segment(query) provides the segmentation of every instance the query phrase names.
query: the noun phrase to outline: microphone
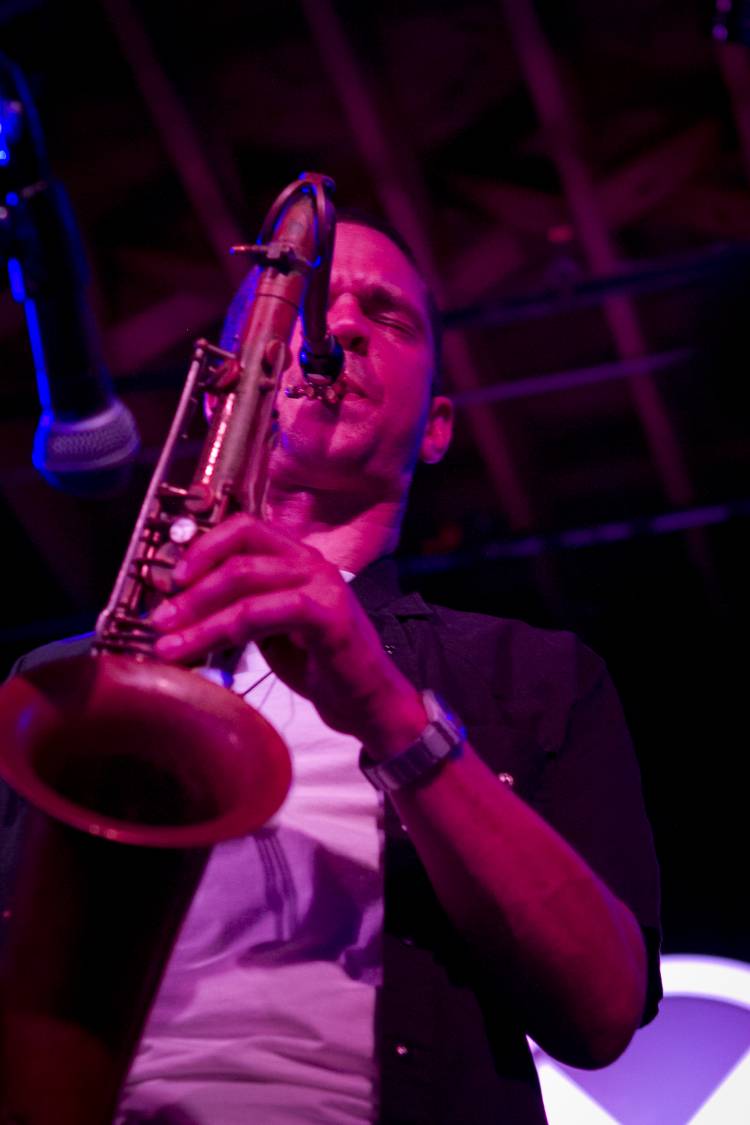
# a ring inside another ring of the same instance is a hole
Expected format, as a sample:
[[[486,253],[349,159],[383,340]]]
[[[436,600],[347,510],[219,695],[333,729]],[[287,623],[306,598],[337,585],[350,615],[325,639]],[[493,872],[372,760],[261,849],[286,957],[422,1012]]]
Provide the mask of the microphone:
[[[51,174],[39,118],[24,77],[18,66],[0,53],[0,251],[5,255],[12,295],[24,308],[42,413],[34,438],[32,460],[35,467],[53,486],[73,494],[92,497],[108,496],[125,489],[140,443],[135,421],[126,406],[114,394],[111,378],[102,357],[96,324],[86,297],[88,271],[81,239],[66,192]]]

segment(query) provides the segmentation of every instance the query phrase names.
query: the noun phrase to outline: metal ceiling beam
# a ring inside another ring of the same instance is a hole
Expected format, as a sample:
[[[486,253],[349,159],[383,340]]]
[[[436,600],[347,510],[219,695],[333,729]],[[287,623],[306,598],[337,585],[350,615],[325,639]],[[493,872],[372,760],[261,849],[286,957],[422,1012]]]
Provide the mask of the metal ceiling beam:
[[[709,119],[699,122],[640,153],[592,186],[604,222],[616,229],[631,223],[680,195],[698,171],[707,166],[720,145],[720,125]],[[570,222],[570,206],[561,196],[511,184],[463,176],[454,178],[455,187],[467,197],[478,204],[510,233],[516,231],[544,238],[554,238],[556,231]]]
[[[694,354],[690,349],[682,348],[628,360],[554,372],[508,381],[453,395],[454,404],[461,407],[480,402],[521,400],[549,393],[559,394],[581,386],[589,386],[621,379],[637,377],[672,368],[689,360]]]
[[[116,268],[118,273],[135,274],[138,279],[145,278],[148,283],[154,283],[169,294],[180,290],[207,297],[221,291],[223,284],[220,272],[214,264],[202,264],[187,254],[157,248],[126,245],[116,251]]]
[[[746,182],[750,184],[750,62],[747,45],[726,43],[716,46],[715,50],[717,62],[730,98],[740,144],[740,149]]]
[[[750,497],[662,513],[655,515],[638,516],[585,527],[569,528],[561,531],[487,543],[480,546],[448,553],[416,556],[399,560],[402,573],[413,574],[439,573],[458,569],[473,568],[482,563],[493,563],[499,559],[518,558],[531,558],[563,551],[597,547],[606,547],[638,539],[691,531],[750,517]]]
[[[721,125],[716,119],[705,119],[645,150],[601,180],[595,187],[605,222],[617,229],[632,223],[674,197],[698,172],[716,163],[721,144]]]
[[[454,303],[469,303],[479,299],[502,280],[512,274],[528,262],[528,249],[517,233],[503,226],[495,226],[478,236],[476,240],[466,245],[454,258],[447,270],[448,278],[447,288]]]
[[[482,208],[488,215],[503,227],[520,233],[545,238],[550,230],[569,221],[569,213],[564,199],[559,195],[509,183],[477,177],[457,176],[451,178],[451,185],[468,200]]]
[[[570,242],[573,237],[569,210],[563,198],[529,188],[459,176],[454,182],[456,188],[481,206],[494,218],[497,225],[461,254],[450,270],[450,289],[455,303],[475,302],[531,259],[533,250],[528,244],[530,236],[550,244]],[[719,143],[719,125],[706,119],[639,154],[595,186],[606,221],[616,228],[630,224],[667,202],[674,208],[676,195],[678,209],[685,185],[706,162]],[[745,209],[750,213],[750,205],[744,200]]]
[[[225,311],[226,303],[221,293],[195,294],[178,292],[152,305],[110,329],[105,337],[105,352],[113,374],[123,376],[143,368],[180,344],[184,346],[186,372],[190,357],[193,341],[204,330],[216,324]]]
[[[547,317],[603,303],[608,298],[627,295],[632,296],[666,291],[692,285],[719,281],[735,268],[750,269],[750,243],[738,243],[728,246],[724,243],[709,245],[695,252],[684,253],[677,256],[620,263],[622,267],[610,275],[585,274],[579,277],[565,278],[563,282],[506,297],[481,299],[468,306],[445,310],[442,318],[446,329],[494,326]]]
[[[696,183],[689,185],[677,195],[669,200],[668,207],[664,214],[659,216],[660,221],[673,227],[683,227],[703,235],[729,240],[735,243],[739,240],[750,240],[750,200],[747,189],[735,189],[709,184]]]
[[[205,230],[208,239],[232,286],[238,285],[247,271],[246,263],[229,255],[230,246],[246,242],[246,234],[236,220],[215,176],[190,116],[158,61],[142,22],[130,0],[103,0],[103,6],[167,152],[179,176],[188,197]]]
[[[380,116],[365,77],[332,4],[327,0],[300,0],[327,74],[334,86],[360,156],[371,175],[385,213],[410,244],[439,305],[445,305],[447,296],[435,262],[422,209],[414,202],[427,196],[417,171],[411,168],[408,175]],[[483,407],[472,407],[467,412],[471,429],[502,507],[513,530],[528,527],[533,523],[531,504],[519,477],[503,428],[498,418]],[[481,386],[466,341],[457,333],[446,340],[445,357],[453,384],[458,390],[467,391]]]
[[[618,255],[577,137],[578,129],[554,56],[531,0],[502,0],[502,4],[527,85],[546,136],[548,148],[561,180],[577,236],[594,273],[613,273],[618,265]],[[652,459],[667,497],[675,505],[686,506],[691,502],[694,491],[678,441],[660,394],[649,375],[628,382],[629,392],[641,423]],[[608,297],[603,304],[603,310],[620,358],[631,359],[647,355],[648,348],[632,301],[625,297]]]

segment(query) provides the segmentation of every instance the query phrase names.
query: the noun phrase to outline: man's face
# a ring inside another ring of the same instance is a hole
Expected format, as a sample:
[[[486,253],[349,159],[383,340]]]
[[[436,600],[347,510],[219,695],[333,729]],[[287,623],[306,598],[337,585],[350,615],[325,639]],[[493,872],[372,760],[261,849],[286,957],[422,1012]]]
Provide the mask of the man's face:
[[[330,288],[328,326],[344,348],[343,399],[335,406],[304,398],[288,399],[282,391],[279,400],[280,442],[273,456],[271,470],[274,481],[285,485],[372,491],[379,495],[400,495],[408,484],[432,410],[430,389],[433,372],[434,353],[424,283],[407,258],[384,234],[363,226],[343,222],[337,229]],[[303,382],[297,360],[301,339],[298,325],[292,340],[293,363],[284,375],[283,388]]]

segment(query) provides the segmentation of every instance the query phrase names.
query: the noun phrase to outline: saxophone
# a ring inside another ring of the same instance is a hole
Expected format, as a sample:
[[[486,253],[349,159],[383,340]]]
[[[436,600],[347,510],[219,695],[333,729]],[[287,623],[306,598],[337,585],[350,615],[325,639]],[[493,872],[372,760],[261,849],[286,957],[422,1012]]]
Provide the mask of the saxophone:
[[[342,361],[340,347],[327,330],[325,318],[335,226],[331,179],[308,172],[281,192],[266,216],[257,244],[232,249],[249,255],[257,267],[257,285],[237,332],[235,351],[197,341],[173,423],[150,483],[110,599],[98,619],[91,653],[34,667],[0,689],[0,775],[25,801],[20,865],[7,912],[0,966],[0,1122],[6,1125],[105,1125],[110,1119],[171,949],[214,844],[259,830],[282,804],[291,780],[290,754],[277,732],[239,697],[190,670],[158,662],[153,653],[155,634],[147,615],[171,588],[171,571],[192,539],[241,509],[262,515],[275,427],[275,401],[298,314],[303,323],[302,387],[292,390],[332,400]],[[203,422],[201,406],[207,392],[215,405],[196,462],[186,472],[184,450],[192,427]]]

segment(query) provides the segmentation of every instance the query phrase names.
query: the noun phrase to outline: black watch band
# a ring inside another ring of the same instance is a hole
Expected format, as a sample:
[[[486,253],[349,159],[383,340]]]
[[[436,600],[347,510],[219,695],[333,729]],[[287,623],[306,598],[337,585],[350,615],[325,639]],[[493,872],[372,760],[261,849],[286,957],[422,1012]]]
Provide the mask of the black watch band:
[[[428,722],[420,737],[405,750],[391,758],[378,762],[369,756],[365,747],[361,749],[359,763],[362,771],[375,788],[386,792],[396,790],[416,782],[453,754],[458,752],[466,739],[466,731],[462,723],[451,711],[446,703],[431,691],[423,691],[421,696],[428,718]]]

